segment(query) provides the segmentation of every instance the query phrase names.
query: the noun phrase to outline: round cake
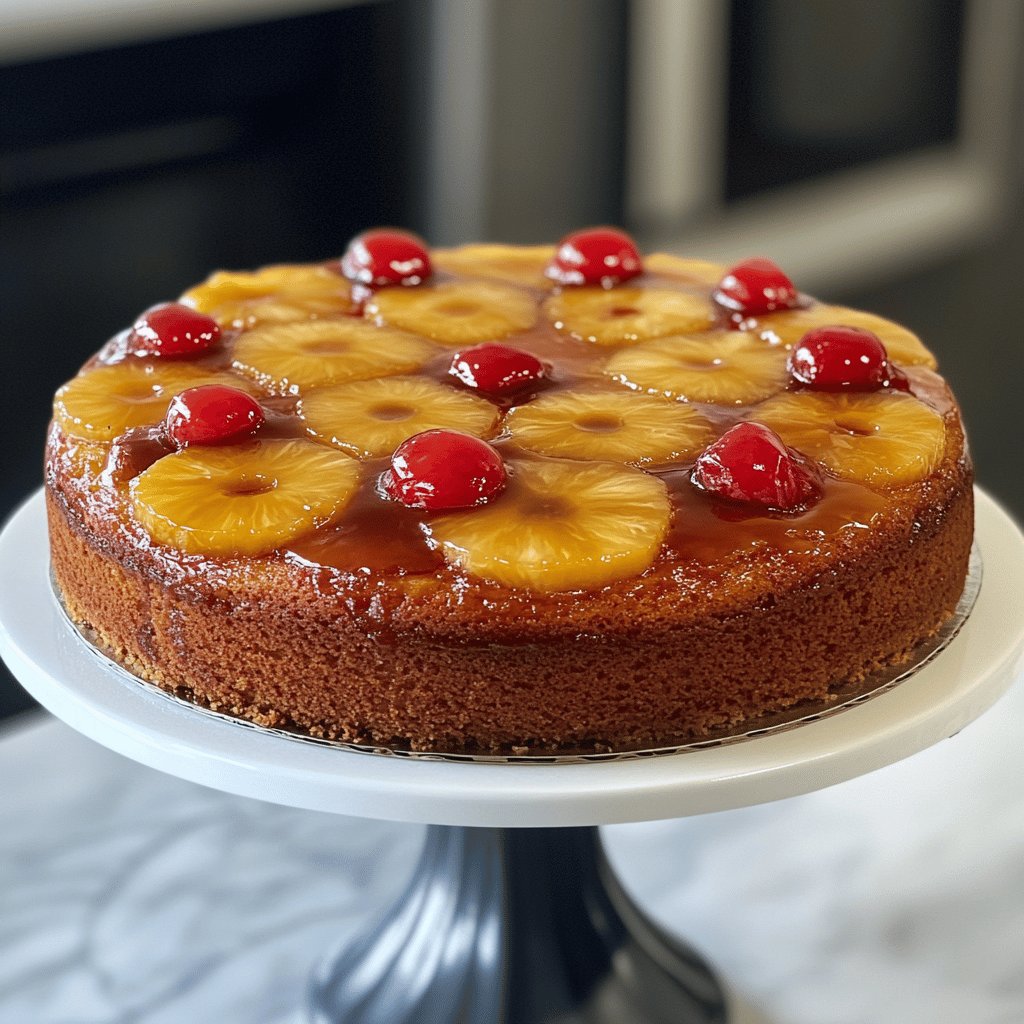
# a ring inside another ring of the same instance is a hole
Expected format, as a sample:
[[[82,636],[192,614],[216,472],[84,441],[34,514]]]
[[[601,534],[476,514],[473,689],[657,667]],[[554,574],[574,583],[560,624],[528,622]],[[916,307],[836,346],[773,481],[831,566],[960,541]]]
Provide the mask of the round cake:
[[[768,259],[750,259],[729,268],[661,253],[643,257],[623,232],[599,227],[574,233],[555,246],[476,245],[435,251],[407,232],[380,229],[356,237],[340,260],[215,274],[173,302],[155,306],[107,344],[57,393],[45,460],[52,572],[70,618],[131,673],[210,709],[319,737],[418,751],[513,754],[649,749],[754,726],[766,715],[823,700],[884,666],[902,663],[951,616],[964,587],[973,530],[972,473],[959,410],[929,351],[910,330],[875,315],[811,300]]]

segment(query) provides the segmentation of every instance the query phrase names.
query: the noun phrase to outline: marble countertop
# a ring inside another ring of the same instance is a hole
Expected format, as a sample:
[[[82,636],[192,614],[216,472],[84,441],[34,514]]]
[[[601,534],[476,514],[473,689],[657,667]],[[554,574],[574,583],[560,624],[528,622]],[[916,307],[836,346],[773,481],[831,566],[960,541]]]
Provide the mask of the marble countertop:
[[[401,889],[419,849],[422,828],[294,810],[225,795],[140,767],[92,743],[40,712],[0,731],[0,879],[0,1024],[176,1024],[190,1020],[223,1024],[298,1024],[304,981],[314,959],[373,917]],[[711,959],[743,1000],[774,1024],[1020,1024],[1024,1015],[1024,689],[1022,680],[996,707],[958,736],[899,764],[817,793],[744,810],[603,830],[610,857],[627,887],[660,924],[684,936]]]

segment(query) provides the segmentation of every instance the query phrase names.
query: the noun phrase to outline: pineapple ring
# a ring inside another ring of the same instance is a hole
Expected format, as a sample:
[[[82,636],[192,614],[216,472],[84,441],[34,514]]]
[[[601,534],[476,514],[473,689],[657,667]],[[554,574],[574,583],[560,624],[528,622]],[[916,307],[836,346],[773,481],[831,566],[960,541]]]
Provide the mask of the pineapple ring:
[[[62,472],[66,472],[68,476],[91,492],[98,490],[103,485],[104,475],[111,449],[110,442],[92,441],[66,436],[63,443],[56,450],[55,457],[59,460]]]
[[[684,279],[689,283],[697,283],[710,289],[715,287],[727,273],[727,267],[721,264],[701,260],[686,258],[666,253],[654,253],[644,258],[644,271],[650,274],[660,274],[671,277]]]
[[[680,400],[727,405],[747,405],[761,400],[783,389],[789,380],[785,349],[779,345],[773,345],[748,332],[728,331],[695,336],[674,336],[657,339],[615,354],[605,365],[605,373],[631,389]]]
[[[574,287],[565,289],[545,301],[544,307],[548,316],[556,328],[580,340],[603,346],[631,345],[668,335],[697,332],[713,327],[715,313],[707,296],[667,289],[624,287],[608,289],[593,287]]]
[[[943,418],[931,408],[912,396],[899,392],[843,394],[802,392],[780,395],[766,402],[751,413],[750,418],[775,430],[787,444],[819,462],[834,475],[874,487],[900,487],[925,479],[935,470],[942,458],[945,447],[945,430]]]
[[[595,461],[604,460],[637,466],[672,463],[697,454],[713,440],[715,435],[708,421],[690,406],[660,398],[616,392],[567,393],[546,395],[510,411],[504,423],[514,442],[526,449],[548,456]]]
[[[483,281],[473,282],[443,283],[431,286],[382,288],[364,306],[365,315],[379,324],[405,329],[430,338],[444,345],[453,345],[501,338],[528,330],[536,320],[535,300],[526,292],[516,288]]]
[[[338,517],[359,485],[360,465],[344,454],[305,440],[267,440],[221,448],[187,448],[159,460],[131,481],[130,492],[135,516],[157,542],[190,553],[222,556],[263,554]]]
[[[462,246],[455,249],[433,250],[432,259],[435,269],[461,277],[490,279],[520,286],[549,291],[555,285],[544,273],[554,254],[554,246],[519,246],[492,244]]]
[[[671,508],[665,484],[653,475],[612,464],[540,459],[510,462],[510,482],[500,497],[481,507],[436,517],[428,526],[428,536],[449,562],[471,574],[506,585],[545,592],[591,589],[644,572],[657,557],[670,522]]]
[[[806,332],[816,328],[835,326],[852,327],[870,331],[877,335],[885,347],[889,358],[896,363],[906,365],[923,365],[935,369],[938,361],[914,333],[897,323],[867,312],[837,306],[816,305],[811,307],[766,315],[757,319],[756,331],[763,337],[791,348],[797,344]]]
[[[351,306],[351,293],[349,284],[343,277],[323,265],[274,265],[252,272],[234,272],[220,271],[212,275],[203,283],[185,292],[181,301],[217,320],[222,327],[246,328],[262,323],[281,323],[347,312]]]
[[[424,340],[405,333],[377,328],[358,319],[344,318],[333,320],[311,320],[256,328],[242,335],[234,345],[233,366],[267,390],[277,394],[297,394],[318,386],[414,372],[436,354],[436,350]]]
[[[484,438],[492,433],[500,417],[499,409],[486,400],[427,379],[389,378],[355,382],[313,390],[299,402],[299,414],[305,421],[309,434],[318,441],[339,448],[360,459],[389,455],[409,436],[431,429],[449,429]]]
[[[54,397],[53,416],[65,434],[96,441],[109,441],[131,428],[154,424],[164,419],[171,397],[185,389],[206,384],[224,384],[251,391],[247,383],[230,374],[192,365],[134,360],[87,369],[60,388]]]

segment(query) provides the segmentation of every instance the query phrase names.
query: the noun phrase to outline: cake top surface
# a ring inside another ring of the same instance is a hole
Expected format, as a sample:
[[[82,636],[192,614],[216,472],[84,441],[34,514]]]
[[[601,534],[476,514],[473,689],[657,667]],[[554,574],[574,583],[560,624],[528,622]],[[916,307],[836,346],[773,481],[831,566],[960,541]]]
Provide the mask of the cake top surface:
[[[432,252],[416,237],[393,231],[368,232],[354,240],[341,260],[215,274],[174,302],[155,307],[107,344],[55,397],[50,463],[103,514],[164,560],[184,565],[269,557],[349,576],[470,579],[536,594],[590,591],[685,564],[712,566],[739,550],[765,549],[796,555],[871,523],[904,490],[923,485],[947,458],[955,407],[929,351],[910,330],[875,315],[812,301],[767,259],[729,267],[662,254],[641,257],[629,237],[609,228],[570,235],[557,246],[476,245]]]

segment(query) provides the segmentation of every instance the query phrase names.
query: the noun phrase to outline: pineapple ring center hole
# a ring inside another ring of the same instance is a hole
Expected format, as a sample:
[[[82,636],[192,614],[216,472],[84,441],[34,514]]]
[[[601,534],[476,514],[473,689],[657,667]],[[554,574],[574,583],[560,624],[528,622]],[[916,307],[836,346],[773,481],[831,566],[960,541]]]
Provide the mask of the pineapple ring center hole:
[[[392,403],[382,403],[375,405],[369,409],[369,414],[374,418],[381,421],[399,421],[407,419],[414,415],[416,410],[410,405],[396,402]]]
[[[564,519],[572,513],[572,505],[560,496],[531,491],[521,502],[518,510],[519,514],[528,519]]]
[[[121,392],[117,397],[124,403],[133,405],[150,403],[165,397],[165,389],[157,385],[151,384],[141,384]]]
[[[574,422],[574,426],[580,430],[591,433],[612,433],[621,429],[623,425],[621,417],[613,414],[603,413],[593,413],[577,418]]]
[[[622,318],[632,316],[640,315],[641,310],[632,306],[625,305],[621,306],[615,306],[608,310],[607,315],[610,318]]]
[[[305,347],[307,352],[314,355],[337,356],[347,354],[351,347],[344,341],[338,339],[336,340],[324,340],[311,343]]]
[[[678,360],[678,366],[683,370],[695,372],[713,372],[726,369],[728,364],[721,358],[717,357],[711,357],[706,359],[694,358],[684,358]]]
[[[227,497],[252,497],[262,495],[274,490],[278,485],[278,479],[259,473],[249,476],[237,478],[224,482],[221,487],[221,493]]]
[[[444,315],[456,317],[475,316],[480,310],[479,305],[462,301],[452,300],[452,301],[441,303],[436,308],[436,312]]]
[[[838,432],[850,435],[863,437],[872,436],[877,430],[877,426],[867,421],[851,419],[835,420],[834,425]]]

